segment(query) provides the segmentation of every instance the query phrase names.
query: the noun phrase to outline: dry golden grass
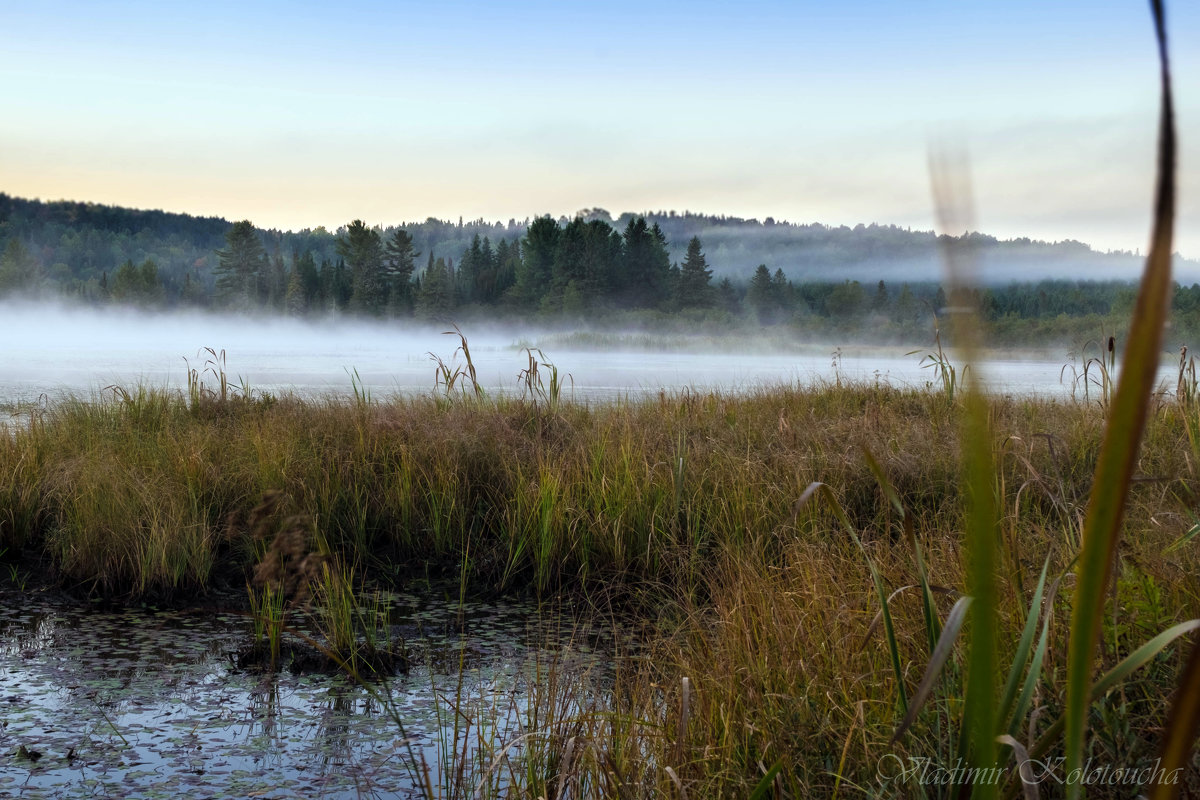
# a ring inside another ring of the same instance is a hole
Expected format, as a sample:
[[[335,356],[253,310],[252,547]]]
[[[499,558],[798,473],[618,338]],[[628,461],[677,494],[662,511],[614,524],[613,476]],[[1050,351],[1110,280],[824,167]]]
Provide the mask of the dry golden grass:
[[[37,554],[64,583],[110,595],[187,597],[215,582],[241,587],[269,546],[255,528],[279,532],[300,514],[338,560],[381,582],[438,569],[464,574],[476,588],[535,593],[584,592],[599,606],[618,605],[646,620],[649,658],[625,663],[610,706],[569,721],[598,743],[570,755],[582,785],[633,786],[627,796],[745,797],[778,765],[770,784],[789,797],[890,793],[873,784],[877,762],[887,754],[946,756],[957,709],[952,674],[903,741],[889,743],[898,720],[897,693],[870,573],[862,555],[826,505],[796,502],[812,480],[830,485],[889,591],[904,681],[911,692],[929,656],[914,563],[913,547],[863,453],[872,452],[906,508],[943,616],[964,587],[962,472],[958,460],[957,404],[938,392],[846,385],[765,389],[744,396],[690,393],[619,405],[539,407],[516,401],[410,399],[386,402],[231,401],[198,409],[184,398],[142,393],[129,399],[63,403],[0,441],[0,473],[15,476],[5,489],[0,546]],[[1025,398],[989,402],[1001,523],[997,622],[1002,660],[1011,656],[1042,563],[1061,573],[1075,553],[1104,421],[1101,407]],[[1149,422],[1121,551],[1118,622],[1107,624],[1101,661],[1107,666],[1161,628],[1200,612],[1196,545],[1163,552],[1191,526],[1200,480],[1184,421],[1193,410],[1164,399]],[[1097,729],[1093,745],[1140,757],[1149,753],[1182,656],[1174,649],[1146,668],[1128,690],[1123,729]],[[1068,592],[1059,593],[1038,700],[1049,715],[1061,709]]]

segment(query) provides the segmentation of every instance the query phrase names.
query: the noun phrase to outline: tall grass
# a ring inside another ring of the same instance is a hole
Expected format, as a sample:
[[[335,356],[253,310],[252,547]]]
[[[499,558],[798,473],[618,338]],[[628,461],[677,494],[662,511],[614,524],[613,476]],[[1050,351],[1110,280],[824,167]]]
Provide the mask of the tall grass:
[[[370,402],[235,401],[194,414],[186,397],[165,395],[130,404],[111,395],[60,403],[0,442],[0,471],[16,476],[6,517],[27,522],[5,530],[0,546],[35,554],[68,585],[111,595],[187,596],[217,583],[240,587],[261,554],[252,513],[268,493],[279,492],[271,530],[300,515],[359,579],[386,582],[434,571],[463,576],[473,588],[542,594],[584,593],[601,608],[612,604],[652,621],[646,662],[626,664],[619,692],[637,711],[604,710],[603,741],[578,739],[573,770],[600,770],[582,785],[613,787],[612,771],[636,776],[641,790],[696,797],[747,797],[776,765],[770,784],[793,796],[876,785],[876,764],[886,755],[955,757],[963,670],[954,647],[909,732],[893,744],[892,736],[966,579],[964,466],[958,457],[960,402],[948,403],[942,392],[844,384],[840,386],[780,387],[739,395],[689,393],[592,408],[564,400],[552,414],[528,400],[495,398],[465,403],[422,398]],[[986,402],[1000,523],[995,621],[999,663],[1009,664],[1034,613],[1036,631],[1016,694],[1023,708],[1041,707],[1039,734],[1062,709],[1067,581],[1055,584],[1074,556],[1072,527],[1090,487],[1105,417],[1095,405],[993,397]],[[1198,549],[1184,541],[1197,489],[1183,405],[1164,402],[1148,420],[1143,465],[1175,482],[1135,484],[1117,587],[1126,611],[1107,626],[1108,664],[1116,664],[1150,636],[1200,612],[1193,581]],[[1183,658],[1170,649],[1152,658],[1125,691],[1134,701],[1112,747],[1146,754]],[[814,480],[825,484],[833,503],[795,504]],[[879,647],[884,628],[872,621],[887,601],[894,645]],[[1046,562],[1048,573],[1041,609],[1031,593]],[[684,677],[688,678],[687,725],[681,726]],[[1015,715],[996,713],[1007,732]]]

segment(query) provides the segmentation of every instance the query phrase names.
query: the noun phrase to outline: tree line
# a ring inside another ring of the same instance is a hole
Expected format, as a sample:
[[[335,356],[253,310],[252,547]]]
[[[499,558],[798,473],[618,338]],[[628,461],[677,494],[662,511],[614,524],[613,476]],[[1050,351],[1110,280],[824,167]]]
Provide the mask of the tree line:
[[[578,217],[563,224],[547,215],[531,221],[523,236],[496,241],[477,233],[456,259],[418,251],[411,233],[402,227],[384,231],[354,219],[335,238],[335,258],[323,258],[319,267],[312,251],[293,251],[289,266],[278,252],[270,255],[251,221],[236,222],[227,232],[225,246],[215,252],[213,299],[220,308],[246,310],[260,308],[297,313],[340,311],[378,317],[441,318],[460,311],[477,312],[493,309],[548,315],[592,316],[606,311],[648,309],[665,312],[715,308],[722,293],[735,294],[728,278],[716,287],[699,239],[693,236],[681,264],[670,261],[667,238],[660,228],[641,217],[631,219],[620,233],[606,222]]]
[[[802,331],[843,333],[869,331],[900,340],[926,334],[932,318],[947,306],[943,290],[933,281],[834,279],[839,269],[827,267],[819,278],[795,264],[795,239],[808,237],[810,260],[840,237],[855,241],[862,252],[911,252],[924,235],[909,235],[891,225],[838,229],[685,214],[623,215],[616,221],[600,208],[570,218],[543,217],[499,223],[434,220],[383,229],[356,219],[335,232],[318,229],[284,233],[257,228],[251,223],[74,203],[42,203],[0,195],[0,295],[69,295],[85,302],[298,315],[351,314],[382,318],[440,319],[473,316],[598,320],[632,314],[644,322],[680,314],[711,324],[790,325]],[[1127,281],[1038,280],[979,289],[975,298],[984,316],[1007,341],[1113,323],[1132,308],[1132,285]],[[702,228],[720,240],[722,229],[739,233],[758,226],[772,243],[793,242],[786,268],[766,262],[718,273],[699,234],[675,241],[668,231],[686,233]],[[1200,332],[1200,284],[1175,291],[1175,330]],[[970,233],[985,256],[991,238]],[[1029,248],[1039,244],[1019,241],[1005,246]]]

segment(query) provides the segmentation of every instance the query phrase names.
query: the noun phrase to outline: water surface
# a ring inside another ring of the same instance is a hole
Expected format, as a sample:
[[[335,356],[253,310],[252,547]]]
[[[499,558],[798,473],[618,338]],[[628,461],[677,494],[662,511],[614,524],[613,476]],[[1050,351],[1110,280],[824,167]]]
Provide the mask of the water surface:
[[[186,388],[190,370],[212,387],[223,369],[231,384],[260,392],[349,396],[356,385],[380,399],[393,395],[435,392],[435,355],[454,368],[465,366],[457,336],[445,336],[441,327],[329,320],[306,322],[281,318],[260,320],[180,313],[154,315],[109,309],[65,311],[51,306],[10,306],[0,310],[0,402],[28,402],[69,393],[87,397],[111,385]],[[520,394],[519,374],[529,363],[523,346],[546,344],[544,355],[558,367],[570,395],[579,400],[606,400],[683,389],[741,391],[781,384],[809,384],[833,380],[876,381],[919,387],[940,381],[935,371],[922,364],[921,354],[905,355],[903,348],[867,348],[803,343],[764,351],[761,343],[746,341],[745,352],[730,351],[739,341],[698,343],[693,351],[687,337],[662,337],[665,350],[616,346],[581,348],[552,334],[490,327],[479,322],[466,330],[479,384],[491,393]],[[994,392],[1070,397],[1071,367],[1082,368],[1081,358],[1066,353],[1032,358],[993,357],[978,370]],[[1162,380],[1173,382],[1172,370],[1163,369]],[[629,340],[653,344],[653,335]],[[224,355],[223,362],[205,348]]]
[[[231,655],[248,643],[250,621],[237,612],[165,611],[148,607],[111,613],[9,592],[0,596],[0,796],[26,798],[230,796],[255,797],[406,797],[413,793],[412,755],[429,763],[436,782],[439,756],[453,735],[454,707],[473,720],[465,734],[473,752],[480,737],[490,745],[515,739],[522,731],[529,694],[529,675],[551,663],[578,682],[600,681],[607,633],[518,603],[459,604],[429,592],[391,596],[393,633],[406,637],[415,664],[411,671],[368,689],[341,675],[271,673],[236,669]],[[390,703],[401,721],[387,713]]]

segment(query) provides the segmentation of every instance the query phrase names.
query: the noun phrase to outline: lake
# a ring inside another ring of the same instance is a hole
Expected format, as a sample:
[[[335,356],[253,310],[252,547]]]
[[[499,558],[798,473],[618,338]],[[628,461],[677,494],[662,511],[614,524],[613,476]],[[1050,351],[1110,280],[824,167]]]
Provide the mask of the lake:
[[[391,395],[429,393],[435,390],[436,354],[453,369],[465,365],[457,336],[444,336],[440,327],[330,320],[309,323],[287,319],[256,320],[196,314],[152,314],[115,310],[68,310],[57,306],[11,305],[0,309],[0,402],[30,402],[69,393],[87,397],[111,385],[186,388],[190,369],[212,387],[221,358],[230,383],[258,392],[349,396],[355,386],[381,400]],[[744,352],[731,352],[738,339],[696,342],[680,336],[628,335],[565,336],[554,332],[493,327],[479,324],[465,330],[480,385],[490,393],[520,394],[519,373],[529,365],[525,347],[540,346],[566,382],[566,393],[578,400],[611,400],[666,391],[697,390],[743,391],[773,385],[842,380],[877,381],[920,387],[940,379],[917,355],[906,355],[903,348],[870,348],[821,344],[778,345],[746,340]],[[992,391],[1070,398],[1071,357],[1064,347],[1062,355],[1021,358],[992,354],[980,371]],[[1173,388],[1174,368],[1165,366],[1159,377]],[[648,348],[659,341],[664,349]],[[1075,356],[1075,371],[1083,366]]]

